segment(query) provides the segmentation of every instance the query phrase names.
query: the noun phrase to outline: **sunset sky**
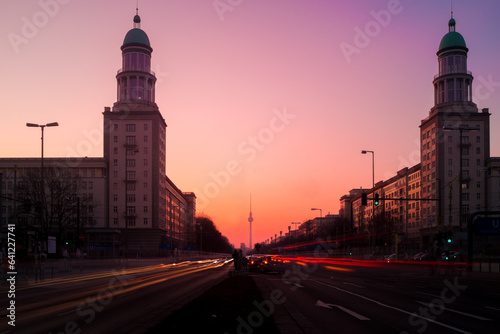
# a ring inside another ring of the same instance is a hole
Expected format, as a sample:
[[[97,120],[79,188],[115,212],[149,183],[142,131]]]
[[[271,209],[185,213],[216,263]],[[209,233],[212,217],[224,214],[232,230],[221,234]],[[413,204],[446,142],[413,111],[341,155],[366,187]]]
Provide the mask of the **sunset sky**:
[[[361,150],[375,151],[375,182],[392,177],[400,169],[420,162],[419,125],[433,106],[433,79],[438,70],[436,53],[441,39],[448,31],[451,7],[451,0],[166,0],[139,0],[141,27],[148,35],[153,48],[152,67],[157,76],[156,101],[167,124],[167,174],[182,191],[194,191],[198,198],[198,213],[210,216],[223,234],[238,247],[242,241],[248,244],[248,223],[250,194],[252,198],[254,244],[286,231],[292,222],[302,222],[320,215],[313,208],[321,208],[323,215],[339,213],[339,198],[355,187],[372,188],[372,163],[370,155],[362,155]],[[116,73],[121,67],[121,46],[125,35],[132,26],[137,0],[27,0],[2,2],[0,84],[2,121],[0,125],[1,157],[40,157],[40,130],[25,127],[26,122],[43,124],[56,121],[61,126],[45,130],[45,157],[103,156],[102,129],[104,108],[116,102]],[[500,0],[453,0],[453,8],[457,31],[463,35],[469,49],[468,68],[473,73],[473,102],[491,112],[491,156],[500,156],[500,68],[499,64]]]

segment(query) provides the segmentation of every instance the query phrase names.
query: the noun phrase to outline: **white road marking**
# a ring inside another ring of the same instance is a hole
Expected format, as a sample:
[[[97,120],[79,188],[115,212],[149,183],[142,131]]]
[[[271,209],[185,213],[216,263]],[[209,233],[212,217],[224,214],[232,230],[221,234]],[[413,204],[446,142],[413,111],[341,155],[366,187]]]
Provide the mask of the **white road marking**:
[[[327,308],[330,308],[335,307],[355,317],[360,320],[370,320],[370,319],[353,311],[346,308],[342,306],[333,304],[325,303],[319,300],[318,300],[315,305],[316,306]]]
[[[486,306],[484,307],[487,308],[497,311],[500,311],[500,309],[492,307]]]
[[[486,318],[471,314],[455,310],[444,307],[444,310],[463,315],[485,321],[491,321],[491,319]],[[433,304],[431,303],[427,303],[419,301],[416,301],[416,302],[428,307],[433,307]]]
[[[355,286],[361,288],[365,288],[364,286],[358,285],[353,283],[347,282],[342,282],[343,284]]]
[[[434,320],[429,318],[424,317],[416,313],[412,313],[393,306],[388,305],[373,299],[364,296],[344,289],[328,284],[315,280],[310,280],[319,284],[347,293],[372,302],[384,307],[395,310],[414,317],[424,319],[429,322],[451,329],[461,333],[472,334],[472,333],[448,325]]]
[[[440,295],[436,295],[423,292],[417,291],[413,291],[416,293],[425,295],[438,298],[441,299],[441,296]]]

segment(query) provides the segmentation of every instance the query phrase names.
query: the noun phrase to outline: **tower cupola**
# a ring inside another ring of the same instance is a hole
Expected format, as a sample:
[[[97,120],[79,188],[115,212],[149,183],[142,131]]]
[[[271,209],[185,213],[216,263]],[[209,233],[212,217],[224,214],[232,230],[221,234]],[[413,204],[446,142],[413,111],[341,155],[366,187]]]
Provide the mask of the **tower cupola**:
[[[456,104],[469,104],[473,105],[472,100],[472,85],[473,77],[471,72],[467,70],[467,61],[468,49],[466,45],[465,40],[461,34],[456,31],[456,22],[452,15],[448,23],[449,31],[441,40],[437,53],[438,58],[439,72],[435,77],[433,82],[435,93],[435,107],[445,104],[455,103]]]
[[[157,109],[155,101],[155,87],[156,79],[155,74],[151,69],[151,55],[153,50],[147,35],[140,27],[141,19],[136,9],[136,14],[133,19],[133,28],[127,32],[121,47],[122,53],[122,67],[117,74],[117,101],[114,106],[116,110],[125,105],[129,110],[132,105],[143,110],[146,105]]]

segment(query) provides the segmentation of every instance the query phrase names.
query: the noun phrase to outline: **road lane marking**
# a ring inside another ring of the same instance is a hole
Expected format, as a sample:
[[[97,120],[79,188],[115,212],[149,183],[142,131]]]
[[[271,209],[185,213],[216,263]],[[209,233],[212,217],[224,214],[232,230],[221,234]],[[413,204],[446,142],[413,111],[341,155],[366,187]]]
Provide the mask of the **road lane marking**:
[[[416,293],[425,295],[441,299],[442,297],[440,295],[436,295],[428,293],[417,291],[413,291]]]
[[[396,307],[388,305],[378,301],[356,293],[347,290],[325,283],[315,280],[310,280],[319,284],[347,293],[372,302],[381,306],[391,309],[395,310],[413,317],[420,318],[432,323],[454,330],[458,332],[468,334],[473,334],[463,330],[437,321],[420,315],[416,313],[412,313]]]
[[[342,306],[333,304],[325,303],[320,300],[318,300],[315,305],[315,306],[327,308],[332,309],[330,308],[335,307],[355,317],[360,320],[370,320],[370,319],[353,311],[346,308]]]
[[[486,306],[484,307],[490,309],[497,311],[500,311],[500,309],[492,307]]]
[[[365,288],[364,286],[358,285],[353,283],[347,282],[342,282],[343,284],[355,286],[361,288]]]
[[[485,321],[491,321],[491,319],[486,318],[463,312],[443,307],[443,309],[451,312],[463,315]],[[430,308],[434,306],[434,304],[430,303],[420,302],[422,301],[416,301],[416,302],[421,304]]]

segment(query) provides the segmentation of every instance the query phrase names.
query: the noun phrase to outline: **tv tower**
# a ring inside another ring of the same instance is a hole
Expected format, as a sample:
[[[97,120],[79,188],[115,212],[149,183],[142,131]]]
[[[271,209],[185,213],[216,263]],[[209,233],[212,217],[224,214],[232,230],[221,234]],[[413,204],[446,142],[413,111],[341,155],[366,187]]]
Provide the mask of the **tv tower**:
[[[253,220],[251,206],[251,193],[250,195],[250,212],[248,220],[249,224],[249,239],[250,243],[249,248],[252,249],[253,249],[252,238],[252,224]]]

